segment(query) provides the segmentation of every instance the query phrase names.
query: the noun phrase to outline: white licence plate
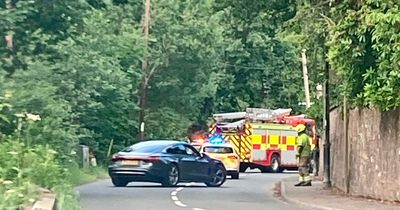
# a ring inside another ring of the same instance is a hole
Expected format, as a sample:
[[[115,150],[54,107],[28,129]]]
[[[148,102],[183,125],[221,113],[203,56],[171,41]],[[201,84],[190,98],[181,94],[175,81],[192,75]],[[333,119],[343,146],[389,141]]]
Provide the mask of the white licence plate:
[[[139,165],[139,161],[137,160],[122,160],[121,164],[124,165],[135,166]]]

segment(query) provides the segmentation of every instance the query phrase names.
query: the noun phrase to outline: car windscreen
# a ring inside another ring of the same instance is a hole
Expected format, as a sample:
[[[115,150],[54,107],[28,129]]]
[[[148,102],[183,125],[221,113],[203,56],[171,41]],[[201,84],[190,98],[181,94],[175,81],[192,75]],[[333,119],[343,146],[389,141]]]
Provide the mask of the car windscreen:
[[[163,151],[166,147],[166,145],[143,145],[137,144],[139,145],[134,145],[130,147],[123,149],[122,152],[128,152],[145,153],[159,153]]]
[[[230,147],[214,146],[208,146],[203,148],[204,152],[209,153],[218,153],[222,154],[227,153],[233,153],[233,149]]]
[[[200,151],[201,147],[201,145],[191,145],[198,151]]]

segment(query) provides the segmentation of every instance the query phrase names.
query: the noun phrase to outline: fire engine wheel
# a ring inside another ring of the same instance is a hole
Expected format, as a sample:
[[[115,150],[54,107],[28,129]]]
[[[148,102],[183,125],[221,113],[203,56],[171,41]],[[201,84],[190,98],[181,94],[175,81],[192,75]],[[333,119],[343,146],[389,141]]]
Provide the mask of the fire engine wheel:
[[[270,168],[268,167],[263,166],[258,168],[262,173],[266,173],[270,172]]]
[[[280,157],[278,155],[274,154],[273,156],[272,154],[271,163],[271,167],[270,165],[269,170],[273,173],[279,173],[283,171],[280,164],[281,164]]]

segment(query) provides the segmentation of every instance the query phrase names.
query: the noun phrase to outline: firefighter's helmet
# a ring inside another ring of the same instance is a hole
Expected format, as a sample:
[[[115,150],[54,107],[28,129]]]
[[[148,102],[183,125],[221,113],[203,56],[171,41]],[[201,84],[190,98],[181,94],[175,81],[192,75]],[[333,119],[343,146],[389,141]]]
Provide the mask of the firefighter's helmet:
[[[300,124],[296,126],[295,130],[299,133],[305,131],[306,127],[304,124]]]

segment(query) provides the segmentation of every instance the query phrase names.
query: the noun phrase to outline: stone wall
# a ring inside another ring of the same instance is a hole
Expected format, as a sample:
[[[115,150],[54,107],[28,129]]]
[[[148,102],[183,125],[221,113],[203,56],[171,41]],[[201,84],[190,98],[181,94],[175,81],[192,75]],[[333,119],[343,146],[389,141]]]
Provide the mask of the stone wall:
[[[330,113],[331,125],[330,135],[331,141],[331,177],[333,186],[345,192],[347,178],[345,170],[345,150],[347,145],[349,149],[349,171],[348,175],[349,181],[349,194],[357,196],[361,196],[392,201],[400,201],[400,109],[387,112],[381,112],[377,110],[369,109],[356,109],[349,111],[348,122],[348,145],[345,144],[343,113],[340,108],[334,110]],[[321,164],[321,176],[323,173],[323,165]],[[323,154],[321,154],[321,163],[323,158]]]

